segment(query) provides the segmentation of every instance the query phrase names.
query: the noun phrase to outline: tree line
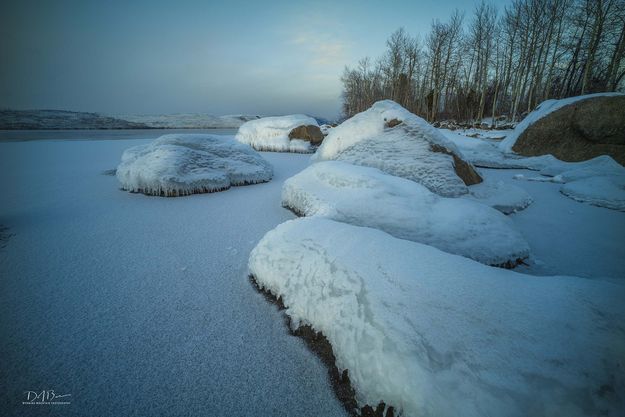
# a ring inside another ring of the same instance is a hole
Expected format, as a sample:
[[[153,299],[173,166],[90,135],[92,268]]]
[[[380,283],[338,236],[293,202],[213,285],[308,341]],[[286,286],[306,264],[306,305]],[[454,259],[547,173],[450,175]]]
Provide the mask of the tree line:
[[[622,90],[625,76],[625,0],[515,0],[501,11],[486,1],[477,6],[469,18],[457,9],[446,22],[434,21],[424,39],[411,35],[401,27],[388,38],[385,54],[376,60],[364,57],[354,68],[346,67],[342,76],[344,117],[349,117],[368,108],[377,100],[391,99],[430,121],[449,119],[460,121],[474,121],[489,117],[517,121],[542,101],[552,98],[562,98],[589,93]]]

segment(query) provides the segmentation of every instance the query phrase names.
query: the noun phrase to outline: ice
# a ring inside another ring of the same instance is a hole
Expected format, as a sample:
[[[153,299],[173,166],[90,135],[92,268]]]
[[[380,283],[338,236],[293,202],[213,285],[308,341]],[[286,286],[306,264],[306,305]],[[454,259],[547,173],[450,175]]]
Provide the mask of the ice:
[[[295,127],[309,125],[318,126],[317,122],[314,118],[300,114],[293,115],[270,117],[266,117],[256,120],[248,121],[239,128],[236,138],[240,142],[251,145],[255,149],[261,151],[288,152],[307,153],[313,151],[310,142],[296,138],[290,139],[289,134]]]
[[[584,202],[598,206],[621,211],[625,211],[625,176],[598,176],[577,180],[563,185],[560,191],[565,195],[577,201]]]
[[[578,162],[565,162],[557,160],[540,170],[541,177],[526,177],[522,175],[516,178],[530,181],[551,182],[564,184],[560,190],[563,194],[577,201],[589,203],[598,206],[616,210],[625,211],[625,168],[609,156],[603,155],[586,161]]]
[[[524,157],[513,154],[504,154],[498,146],[499,142],[489,139],[485,139],[474,137],[470,137],[456,131],[452,131],[445,129],[439,129],[447,139],[454,143],[466,160],[479,167],[490,168],[513,169],[523,168],[526,169],[539,170],[561,161],[551,155],[546,155],[531,157]],[[472,129],[484,135],[487,131]]]
[[[429,244],[447,252],[462,255],[490,265],[514,265],[517,260],[529,256],[529,246],[508,218],[497,211],[482,204],[464,199],[440,197],[421,185],[409,180],[388,175],[374,168],[357,166],[338,161],[327,161],[314,164],[285,182],[282,193],[282,204],[299,214],[307,216],[319,216],[356,225],[372,227],[385,231],[396,237]]]
[[[312,161],[339,160],[355,164],[377,168],[389,174],[405,178],[420,183],[432,191],[443,196],[453,197],[468,193],[465,182],[455,173],[454,160],[448,153],[433,151],[434,147],[461,155],[455,145],[424,120],[390,100],[384,100],[375,103],[371,108],[350,118],[331,130],[313,156]],[[390,128],[389,122],[402,122]]]
[[[122,161],[117,168],[116,175],[125,190],[160,196],[181,196],[190,194],[225,190],[231,186],[251,184],[269,181],[272,176],[272,166],[255,151],[248,146],[237,142],[230,137],[217,135],[193,134],[173,134],[162,136],[149,144],[136,146],[126,150],[122,156]]]
[[[594,97],[609,96],[615,96],[622,95],[622,93],[597,93],[571,97],[559,100],[552,99],[544,101],[533,111],[520,122],[515,128],[499,145],[500,151],[507,153],[513,153],[512,149],[520,136],[527,128],[540,119],[553,112],[563,107],[574,103],[578,101]]]
[[[56,140],[0,143],[0,184],[4,192],[0,204],[0,221],[12,235],[0,252],[0,329],[0,361],[0,407],[2,416],[53,415],[132,416],[221,416],[274,415],[312,417],[321,416],[347,416],[328,381],[327,369],[301,340],[290,335],[280,312],[249,284],[247,264],[250,251],[268,230],[295,216],[279,205],[282,182],[308,165],[309,155],[273,153],[262,154],[274,168],[273,181],[212,194],[198,194],[185,198],[158,198],[120,192],[116,178],[101,173],[116,166],[124,149],[152,141],[159,133],[149,140],[66,140],[66,132],[56,132]],[[71,406],[22,406],[25,390],[53,389],[59,394],[72,394]]]
[[[562,276],[536,277],[490,267],[414,242],[395,238],[380,231],[314,217],[288,221],[266,234],[250,255],[249,268],[258,283],[283,301],[286,313],[295,323],[308,324],[327,337],[333,348],[339,370],[347,369],[359,403],[375,405],[382,401],[408,416],[561,416],[618,415],[624,407],[625,374],[620,372],[625,351],[625,286],[604,281]]]
[[[492,182],[494,181],[486,181],[469,187],[469,194],[462,197],[474,200],[494,208],[505,214],[510,214],[525,209],[532,203],[533,199],[526,191],[519,187],[512,184],[507,184],[502,181]]]

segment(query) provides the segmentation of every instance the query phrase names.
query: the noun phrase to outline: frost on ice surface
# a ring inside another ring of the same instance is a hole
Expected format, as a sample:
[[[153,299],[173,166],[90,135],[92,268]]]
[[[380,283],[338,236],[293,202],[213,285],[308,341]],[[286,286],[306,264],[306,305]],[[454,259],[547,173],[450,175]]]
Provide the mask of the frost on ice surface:
[[[575,200],[588,203],[594,205],[620,211],[625,211],[625,176],[598,176],[577,180],[563,185],[561,189],[561,193]]]
[[[567,162],[554,159],[554,161],[540,170],[539,174],[555,178],[554,182],[569,182],[590,177],[599,176],[625,175],[625,168],[608,155],[603,155],[585,161],[577,162]]]
[[[540,181],[560,183],[564,184],[560,191],[565,195],[577,201],[590,203],[594,205],[616,210],[625,211],[625,168],[609,156],[603,155],[586,161],[578,162],[566,162],[557,160],[540,170],[541,177],[527,177],[520,175],[514,178],[532,181]]]
[[[273,173],[271,165],[249,146],[234,141],[231,137],[205,134],[171,134],[162,136],[149,144],[137,146],[127,149],[122,156],[122,161],[117,168],[116,175],[125,190],[160,196],[178,196],[223,190],[235,185],[251,184],[269,181]]]
[[[313,157],[313,161],[339,160],[355,164],[377,168],[389,174],[405,178],[424,185],[433,192],[444,196],[453,197],[468,193],[467,184],[480,183],[481,179],[472,166],[461,159],[461,154],[455,145],[424,120],[390,100],[378,101],[369,109],[352,117],[330,131]]]
[[[302,138],[295,138],[291,139],[289,135],[293,129],[302,126],[313,126],[318,127],[318,123],[314,118],[301,114],[293,115],[270,117],[265,117],[260,119],[249,121],[239,127],[236,137],[238,141],[251,145],[255,149],[259,151],[292,152],[307,153],[312,151],[311,142]]]
[[[551,99],[543,102],[533,111],[518,124],[515,128],[499,145],[500,151],[507,153],[513,153],[512,147],[513,148],[517,140],[528,127],[540,119],[553,112],[561,108],[574,103],[578,101],[601,96],[617,96],[622,94],[620,93],[598,93],[592,94],[571,97],[559,100]]]
[[[522,210],[528,207],[533,201],[528,192],[521,188],[511,184],[507,184],[502,181],[497,182],[485,180],[484,182],[469,187],[469,194],[462,197],[474,200],[494,208],[505,214],[508,214]]]
[[[347,369],[359,404],[375,405],[382,401],[409,416],[561,416],[616,415],[624,408],[625,378],[622,361],[625,356],[625,286],[611,282],[563,276],[536,277],[491,267],[414,242],[395,238],[378,230],[353,226],[317,217],[289,221],[266,234],[250,255],[249,268],[259,285],[281,299],[294,323],[308,324],[327,337],[333,348],[339,370]]]
[[[496,210],[479,203],[462,198],[444,198],[433,193],[423,186],[412,181],[386,174],[376,169],[353,165],[338,161],[327,161],[314,164],[285,182],[282,193],[282,204],[299,214],[307,216],[320,216],[347,223],[380,229],[396,237],[424,243],[448,252],[468,257],[489,265],[515,265],[519,259],[523,259],[529,256],[529,246],[510,220]]]

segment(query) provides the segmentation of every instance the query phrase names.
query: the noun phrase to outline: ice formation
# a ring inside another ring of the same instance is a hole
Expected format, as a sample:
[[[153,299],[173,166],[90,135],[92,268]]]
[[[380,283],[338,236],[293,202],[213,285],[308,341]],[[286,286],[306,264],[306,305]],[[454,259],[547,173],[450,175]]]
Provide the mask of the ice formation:
[[[536,277],[491,267],[414,242],[395,238],[381,231],[314,217],[288,221],[266,234],[250,255],[249,268],[259,285],[281,299],[294,325],[307,324],[325,335],[331,344],[339,371],[347,369],[359,404],[377,405],[381,400],[407,417],[486,416],[562,416],[573,417],[593,415],[617,416],[624,408],[625,375],[622,371],[625,348],[625,286],[607,281],[562,276]]]
[[[356,225],[377,228],[399,238],[411,240],[434,246],[444,251],[468,257],[489,265],[515,265],[518,260],[528,257],[530,247],[508,218],[494,209],[482,204],[462,198],[444,198],[433,193],[423,186],[412,181],[386,174],[374,168],[358,166],[338,161],[327,161],[314,164],[285,182],[282,191],[282,204],[299,214],[307,216],[320,216]]]
[[[151,143],[130,148],[123,153],[121,162],[115,174],[125,190],[160,196],[178,196],[223,190],[235,185],[251,184],[270,181],[273,167],[256,152],[248,146],[234,141],[231,137],[205,134],[171,134],[162,136]]]
[[[290,138],[289,135],[292,130],[300,126],[318,126],[317,122],[314,118],[300,114],[293,115],[270,117],[265,117],[260,119],[249,121],[240,126],[235,138],[239,141],[250,145],[255,149],[259,151],[292,152],[306,153],[312,151],[311,142],[300,138]]]
[[[352,117],[330,131],[313,157],[313,161],[339,160],[355,164],[377,168],[387,173],[417,182],[438,194],[451,197],[468,193],[467,184],[479,183],[481,179],[472,166],[461,159],[462,155],[455,145],[424,120],[408,111],[393,101],[385,100],[377,102],[369,109]]]

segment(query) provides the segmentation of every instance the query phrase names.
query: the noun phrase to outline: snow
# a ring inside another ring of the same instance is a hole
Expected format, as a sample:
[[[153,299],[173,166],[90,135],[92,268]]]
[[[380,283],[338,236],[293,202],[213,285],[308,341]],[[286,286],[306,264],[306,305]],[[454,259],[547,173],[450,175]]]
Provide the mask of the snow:
[[[616,210],[625,211],[625,168],[613,160],[610,156],[604,155],[586,161],[578,162],[565,162],[557,160],[540,171],[543,177],[526,177],[520,174],[515,178],[531,181],[564,183],[560,190],[563,194],[577,201],[589,203],[598,206]]]
[[[210,129],[217,128],[221,129],[228,128],[237,128],[247,121],[258,119],[260,116],[238,114],[236,115],[229,115],[217,116],[201,113],[183,113],[179,114],[145,115],[127,114],[117,115],[118,118],[136,123],[140,123],[152,128],[168,128],[166,129],[177,128]]]
[[[577,201],[589,203],[598,206],[621,211],[625,211],[625,176],[613,176],[609,177],[603,176],[593,177],[577,180],[563,185],[560,191],[565,195]]]
[[[469,194],[462,197],[474,200],[498,210],[505,214],[513,213],[527,208],[533,201],[532,197],[523,189],[517,186],[500,181],[495,182],[491,181],[483,181],[482,183],[469,186]]]
[[[619,372],[625,352],[625,285],[604,281],[562,276],[535,277],[488,266],[418,243],[395,238],[378,230],[358,227],[317,217],[288,221],[267,234],[250,254],[249,269],[260,285],[282,299],[288,316],[297,324],[308,324],[325,335],[332,345],[338,369],[347,369],[359,403],[375,405],[382,401],[400,410],[407,416],[553,416],[617,415],[624,407],[625,373]]]
[[[324,136],[328,135],[331,129],[333,129],[333,126],[328,124],[323,124],[319,126],[321,131]]]
[[[283,116],[267,117],[247,122],[240,127],[236,137],[237,140],[243,143],[251,145],[254,149],[261,151],[290,152],[306,153],[312,151],[310,142],[296,138],[292,140],[289,137],[290,131],[299,126],[308,125],[318,126],[317,122],[314,118],[301,114]]]
[[[9,416],[36,414],[21,403],[25,390],[53,389],[60,394],[72,394],[72,405],[38,410],[39,414],[114,416],[190,416],[209,415],[346,416],[328,381],[327,369],[300,339],[290,335],[279,311],[249,284],[247,262],[250,251],[268,230],[295,216],[279,205],[282,182],[308,165],[308,155],[269,153],[262,156],[275,168],[273,181],[211,194],[198,194],[183,198],[157,198],[122,192],[115,177],[100,174],[116,166],[124,149],[153,141],[160,133],[147,140],[68,141],[65,132],[57,132],[54,140],[0,143],[0,184],[4,192],[0,204],[0,221],[12,235],[0,252],[0,301],[1,415]]]
[[[339,160],[355,164],[377,168],[389,174],[405,178],[419,183],[436,193],[449,198],[468,193],[466,185],[455,173],[452,157],[444,153],[431,151],[431,146],[435,145],[443,147],[452,152],[460,153],[454,144],[424,120],[390,100],[384,100],[375,103],[371,108],[350,118],[331,130],[313,156],[312,160],[316,162],[327,160]],[[386,123],[395,119],[403,122],[392,128],[386,128]]]
[[[597,93],[571,97],[559,100],[552,99],[544,101],[536,107],[536,109],[523,119],[515,128],[499,145],[500,151],[507,153],[513,153],[512,149],[520,135],[530,126],[537,121],[551,113],[563,107],[579,101],[595,97],[612,96],[618,96],[623,94],[621,93]]]
[[[564,195],[560,191],[562,184],[549,182],[515,181],[513,176],[529,174],[526,170],[483,169],[482,173],[485,183],[502,182],[523,188],[533,199],[533,203],[524,210],[508,216],[530,245],[530,257],[525,265],[518,266],[515,271],[536,275],[572,275],[597,279],[607,278],[617,280],[625,280],[625,247],[622,243],[625,235],[625,213],[578,202]]]
[[[237,142],[229,137],[217,135],[183,134],[163,135],[150,144],[136,146],[124,151],[121,162],[117,169],[116,175],[125,190],[160,196],[178,196],[206,192],[221,191],[231,186],[251,184],[269,181],[272,176],[272,166],[256,152],[248,146]]]
[[[452,131],[445,129],[439,129],[445,137],[456,145],[465,159],[478,167],[510,169],[525,168],[535,170],[540,170],[553,164],[561,162],[551,155],[547,155],[532,157],[524,157],[513,154],[504,154],[498,147],[499,142],[491,139],[485,139],[473,137],[468,137],[464,134],[457,131]]]
[[[399,238],[411,240],[431,245],[447,252],[462,255],[490,265],[499,265],[525,258],[529,255],[529,246],[508,218],[495,210],[482,204],[464,199],[440,197],[421,185],[409,180],[388,175],[376,169],[352,165],[337,161],[327,161],[314,164],[285,182],[282,193],[282,205],[304,216],[319,216],[356,225],[377,228]]]
[[[623,211],[623,196],[622,179],[625,175],[625,168],[608,155],[599,156],[586,161],[576,162],[567,162],[559,160],[551,155],[545,155],[533,157],[523,157],[512,154],[505,154],[490,140],[467,137],[459,133],[442,129],[443,134],[459,148],[463,156],[469,161],[479,167],[512,169],[525,168],[538,171],[542,176],[527,176],[523,174],[517,174],[517,179],[545,182],[568,183],[560,189],[562,193],[580,202],[585,202],[599,206]],[[532,201],[515,187],[508,184],[492,189],[493,185],[483,183],[468,187],[470,191],[468,197],[473,197],[506,213],[521,209]],[[572,181],[586,180],[578,184],[572,184]]]

